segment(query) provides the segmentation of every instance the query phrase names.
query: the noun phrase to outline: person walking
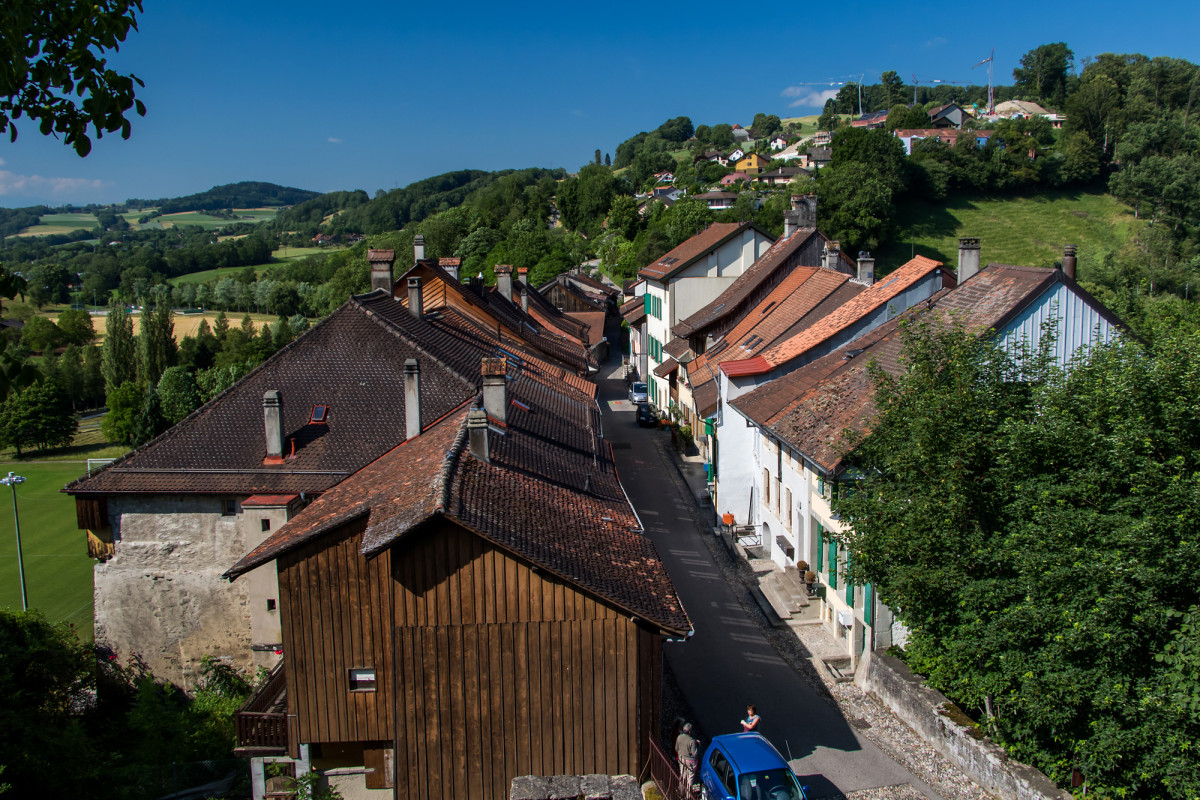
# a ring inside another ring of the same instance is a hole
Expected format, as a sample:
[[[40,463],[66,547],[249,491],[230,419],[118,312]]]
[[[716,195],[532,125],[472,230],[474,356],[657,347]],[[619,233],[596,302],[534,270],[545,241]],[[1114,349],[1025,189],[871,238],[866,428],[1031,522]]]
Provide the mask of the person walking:
[[[699,748],[698,743],[693,734],[693,724],[687,721],[682,727],[681,731],[676,739],[675,746],[678,766],[682,784],[685,789],[685,795],[690,797],[692,793]]]

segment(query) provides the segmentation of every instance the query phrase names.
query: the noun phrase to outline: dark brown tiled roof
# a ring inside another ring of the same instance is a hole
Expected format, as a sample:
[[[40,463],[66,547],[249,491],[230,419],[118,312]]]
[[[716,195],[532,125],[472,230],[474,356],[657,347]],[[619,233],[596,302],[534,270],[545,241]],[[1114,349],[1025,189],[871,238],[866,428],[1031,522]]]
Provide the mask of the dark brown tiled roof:
[[[620,308],[620,312],[624,320],[632,326],[640,323],[646,317],[644,296],[637,296],[625,303]]]
[[[684,355],[690,349],[688,341],[684,338],[676,337],[671,340],[663,349],[665,353],[677,359]]]
[[[274,494],[324,491],[405,439],[404,362],[411,357],[422,363],[422,426],[433,423],[477,390],[473,373],[459,373],[441,366],[413,339],[373,316],[359,299],[352,299],[329,317],[258,366],[253,372],[165,433],[93,475],[68,484],[67,493],[179,493]],[[263,394],[271,389],[281,392],[286,463],[264,467],[265,445]],[[329,406],[328,423],[308,424],[315,405]]]
[[[514,286],[514,291],[528,292],[529,313],[540,323],[565,335],[571,336],[586,344],[586,332],[584,328],[584,323],[567,315],[554,304],[544,297],[540,291],[528,285],[523,285],[520,287]]]
[[[656,377],[664,378],[679,368],[679,362],[672,358],[668,358],[665,362],[654,368],[653,373]]]
[[[639,277],[659,281],[664,280],[689,266],[692,262],[745,230],[754,227],[748,222],[740,223],[716,223],[682,243],[652,264],[639,271]]]
[[[575,320],[585,327],[584,334],[584,343],[591,348],[602,340],[605,335],[605,324],[606,314],[602,311],[582,311],[574,312],[564,312],[567,317]]]
[[[576,404],[576,413],[590,418],[590,448],[577,448],[527,431],[525,413],[511,414],[504,434],[489,428],[490,465],[470,455],[463,407],[420,436],[398,447],[317,500],[226,573],[231,579],[347,522],[366,515],[363,555],[372,555],[386,549],[436,513],[457,521],[482,537],[581,588],[673,634],[685,634],[691,626],[665,569],[618,484],[611,452],[599,435],[599,417],[594,405]]]

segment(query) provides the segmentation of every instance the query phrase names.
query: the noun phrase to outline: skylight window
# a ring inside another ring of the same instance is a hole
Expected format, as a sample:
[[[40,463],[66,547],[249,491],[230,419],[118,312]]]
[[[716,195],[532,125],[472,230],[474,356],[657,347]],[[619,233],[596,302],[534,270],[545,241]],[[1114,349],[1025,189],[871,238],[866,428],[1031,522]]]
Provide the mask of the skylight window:
[[[325,405],[315,405],[309,420],[309,424],[323,424],[327,422],[329,410],[329,406]]]

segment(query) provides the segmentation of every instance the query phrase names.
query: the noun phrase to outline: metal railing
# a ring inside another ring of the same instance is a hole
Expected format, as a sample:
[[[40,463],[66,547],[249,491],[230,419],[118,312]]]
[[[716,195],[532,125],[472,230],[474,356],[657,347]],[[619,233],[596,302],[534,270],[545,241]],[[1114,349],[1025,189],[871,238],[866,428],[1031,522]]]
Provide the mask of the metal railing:
[[[649,740],[649,770],[651,778],[666,800],[690,800],[691,796],[690,787],[685,787],[681,777],[675,765],[674,759],[666,754],[652,736]]]

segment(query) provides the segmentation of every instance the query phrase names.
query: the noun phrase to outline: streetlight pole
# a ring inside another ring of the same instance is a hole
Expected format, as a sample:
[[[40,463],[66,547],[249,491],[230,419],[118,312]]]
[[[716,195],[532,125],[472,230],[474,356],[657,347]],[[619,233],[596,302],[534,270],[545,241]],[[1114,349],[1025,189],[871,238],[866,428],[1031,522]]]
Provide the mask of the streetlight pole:
[[[21,589],[22,611],[27,611],[28,607],[26,585],[23,567],[23,561],[19,525],[19,517],[17,507],[16,485],[25,482],[26,478],[17,475],[10,471],[6,477],[0,479],[0,484],[9,485],[12,491],[14,511],[14,522],[16,535],[17,555],[17,562]]]

